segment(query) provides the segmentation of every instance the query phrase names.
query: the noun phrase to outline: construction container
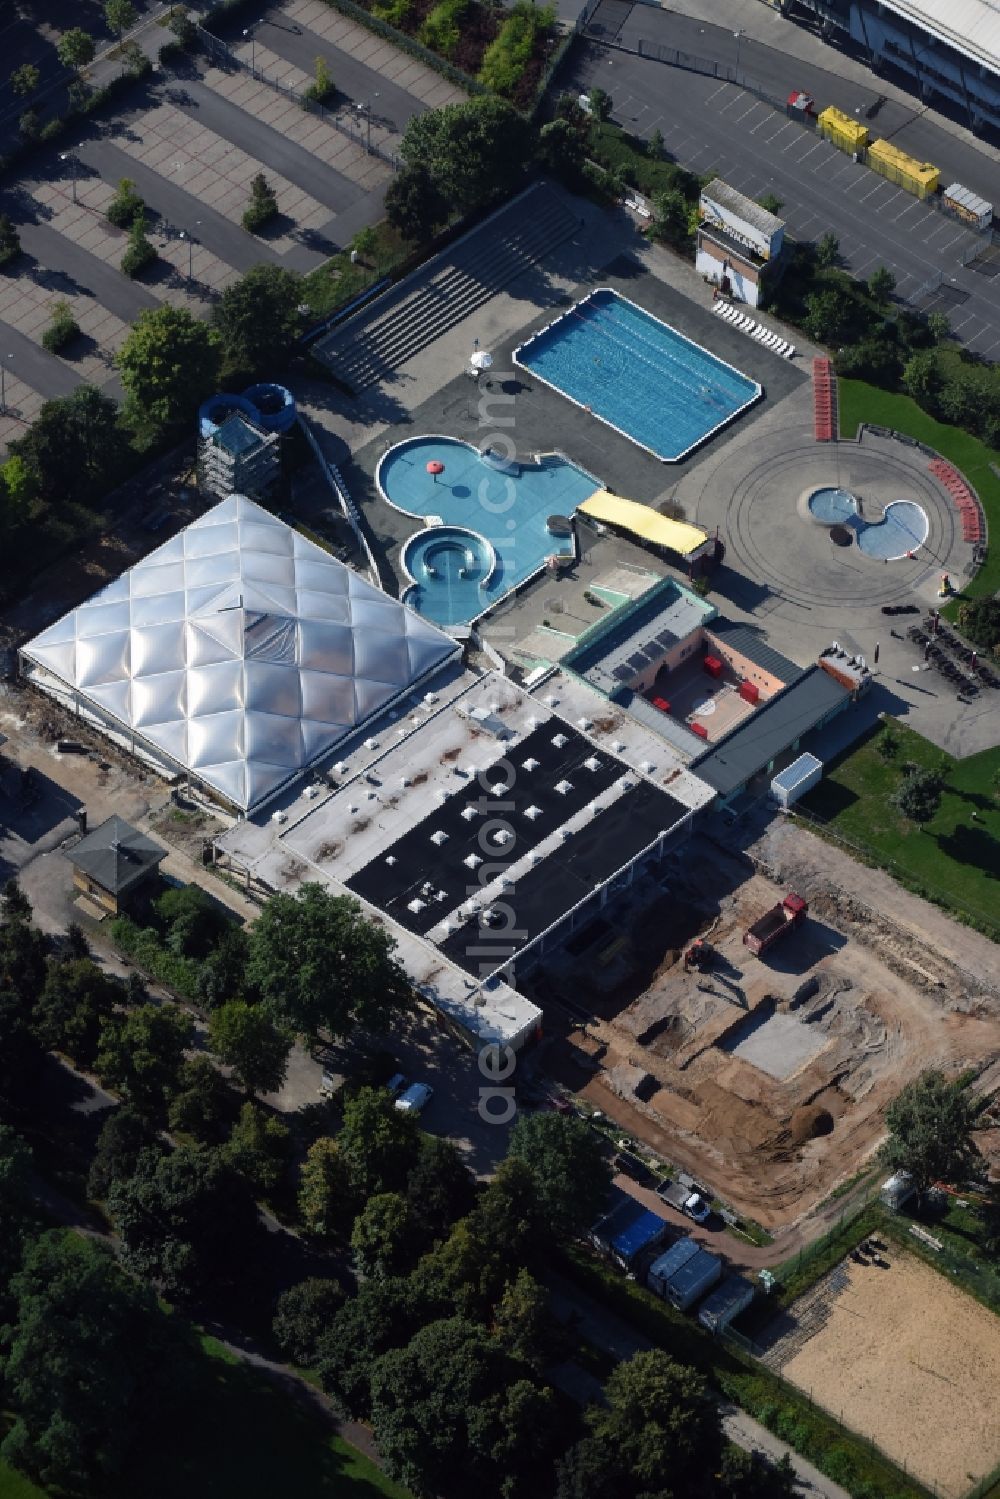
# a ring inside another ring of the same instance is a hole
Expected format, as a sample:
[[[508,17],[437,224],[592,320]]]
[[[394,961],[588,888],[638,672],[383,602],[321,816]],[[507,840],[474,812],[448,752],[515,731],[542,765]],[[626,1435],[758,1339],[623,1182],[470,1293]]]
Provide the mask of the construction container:
[[[982,231],[990,226],[993,216],[993,207],[989,202],[958,183],[953,183],[942,192],[941,206],[965,223],[978,230]]]
[[[696,1253],[679,1266],[665,1282],[662,1296],[680,1311],[687,1311],[721,1279],[723,1266],[721,1258],[707,1250],[696,1246]]]
[[[647,1283],[650,1289],[662,1297],[665,1293],[664,1288],[671,1277],[699,1252],[699,1245],[691,1238],[684,1234],[672,1246],[655,1260],[647,1272]]]
[[[759,687],[755,683],[745,680],[740,683],[739,694],[740,698],[750,704],[755,705],[759,702],[760,692]]]
[[[752,1302],[755,1292],[754,1284],[739,1276],[730,1274],[707,1298],[698,1313],[698,1320],[713,1333],[721,1331]]]
[[[711,654],[704,656],[703,663],[703,669],[710,676],[716,679],[722,678],[723,672],[723,663],[721,659]]]
[[[870,145],[867,152],[867,164],[876,172],[922,199],[929,197],[937,191],[940,180],[940,169],[927,162],[920,162],[904,153],[887,141],[880,139]]]
[[[823,768],[823,763],[810,753],[804,753],[772,779],[770,786],[770,794],[779,805],[786,809],[792,805],[821,779]]]
[[[854,156],[861,156],[867,147],[870,136],[869,129],[853,116],[847,114],[833,106],[829,106],[819,113],[816,124],[820,133],[839,149]]]
[[[891,1176],[882,1184],[879,1194],[880,1200],[885,1207],[892,1211],[897,1211],[914,1195],[916,1188],[912,1175],[908,1171],[900,1170]]]

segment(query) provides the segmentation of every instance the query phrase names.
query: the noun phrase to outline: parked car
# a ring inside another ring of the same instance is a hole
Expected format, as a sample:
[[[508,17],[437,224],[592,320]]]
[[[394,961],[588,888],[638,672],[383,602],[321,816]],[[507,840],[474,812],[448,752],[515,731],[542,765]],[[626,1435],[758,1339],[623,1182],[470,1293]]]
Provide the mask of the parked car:
[[[429,1085],[422,1083],[414,1083],[405,1089],[395,1100],[395,1108],[406,1114],[419,1115],[426,1107],[433,1095],[433,1090]]]
[[[711,1208],[707,1201],[698,1193],[691,1193],[685,1201],[682,1211],[694,1221],[700,1224],[704,1223],[711,1215]]]

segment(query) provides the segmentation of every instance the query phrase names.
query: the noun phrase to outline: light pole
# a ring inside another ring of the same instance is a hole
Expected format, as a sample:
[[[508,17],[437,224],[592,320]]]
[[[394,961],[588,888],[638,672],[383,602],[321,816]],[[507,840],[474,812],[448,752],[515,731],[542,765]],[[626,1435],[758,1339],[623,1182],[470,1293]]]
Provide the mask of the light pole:
[[[379,98],[379,93],[375,92],[371,96],[369,100],[364,103],[358,103],[357,108],[359,114],[364,114],[367,124],[367,153],[371,154],[371,131],[372,105],[375,99]]]
[[[193,250],[195,241],[192,234],[182,229],[179,232],[179,238],[187,242],[189,253],[189,262],[188,277],[189,281],[193,281]],[[199,227],[202,221],[195,221],[195,227]]]
[[[6,362],[14,357],[9,354],[0,359],[0,415],[7,415],[6,390],[5,384]]]
[[[62,163],[69,163],[71,168],[71,184],[72,200],[74,204],[78,202],[77,195],[76,166],[75,158],[69,153],[60,153],[59,158]]]
[[[739,72],[741,42],[742,38],[745,33],[742,29],[737,29],[733,34],[736,41],[736,71]]]
[[[255,27],[261,23],[259,22],[253,22],[251,26],[243,30],[243,37],[251,39],[251,71],[255,72]]]

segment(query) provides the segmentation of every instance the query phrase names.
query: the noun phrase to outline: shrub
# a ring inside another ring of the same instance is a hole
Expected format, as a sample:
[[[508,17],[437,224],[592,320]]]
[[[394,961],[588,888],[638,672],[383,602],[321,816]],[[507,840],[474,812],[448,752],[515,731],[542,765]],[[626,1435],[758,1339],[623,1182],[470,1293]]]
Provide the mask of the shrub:
[[[250,202],[242,217],[242,225],[249,233],[255,233],[278,214],[278,205],[275,193],[262,173],[258,173],[252,181]]]
[[[335,95],[336,89],[327,60],[322,55],[318,55],[315,60],[315,67],[314,80],[305,91],[305,97],[315,103],[322,104]]]
[[[384,0],[384,3],[379,3],[373,6],[372,13],[375,17],[395,27],[402,27],[409,17],[412,8],[413,0]]]
[[[20,115],[18,122],[18,129],[23,138],[27,141],[37,140],[40,133],[40,119],[37,109],[29,108]]]
[[[959,612],[959,623],[966,636],[975,644],[988,648],[1000,646],[1000,598],[987,596],[962,603]]]
[[[153,261],[157,258],[157,252],[146,236],[145,223],[145,208],[140,208],[134,217],[129,234],[129,241],[121,262],[121,270],[126,276],[133,278],[137,276]]]
[[[440,0],[427,16],[419,32],[419,39],[423,44],[449,58],[455,53],[461,36],[460,24],[469,8],[470,0]]]
[[[132,226],[138,213],[143,212],[145,207],[144,201],[137,192],[133,180],[126,178],[121,178],[115,194],[108,205],[105,216],[110,223],[116,227],[124,229]]]
[[[481,84],[504,97],[513,93],[534,53],[537,39],[553,29],[556,15],[552,7],[537,7],[528,0],[518,0],[495,39],[486,50],[478,76]]]
[[[16,258],[21,252],[21,244],[17,230],[9,216],[5,214],[0,214],[0,266],[6,265]]]
[[[80,334],[80,329],[68,302],[62,298],[53,303],[51,322],[44,332],[42,338],[43,347],[50,353],[57,354]]]

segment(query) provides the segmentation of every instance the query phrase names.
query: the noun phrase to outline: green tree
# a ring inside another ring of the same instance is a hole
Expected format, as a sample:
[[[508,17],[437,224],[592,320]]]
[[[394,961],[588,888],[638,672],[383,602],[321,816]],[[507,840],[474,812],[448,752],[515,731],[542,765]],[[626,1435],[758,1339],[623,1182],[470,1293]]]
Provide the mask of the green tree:
[[[665,146],[665,141],[662,133],[658,127],[656,127],[649,139],[646,146],[647,153],[650,158],[657,161],[663,157]]]
[[[578,181],[586,158],[586,143],[576,128],[566,119],[556,118],[542,127],[539,135],[538,158],[543,168],[572,185]]]
[[[928,350],[921,350],[911,355],[904,365],[902,377],[903,386],[907,393],[925,409],[932,409],[941,383],[935,354]]]
[[[130,0],[106,0],[104,8],[105,19],[109,30],[121,37],[136,25],[137,17],[135,9]]]
[[[142,425],[151,424],[163,428],[178,426],[191,417],[198,405],[216,386],[220,361],[219,336],[203,322],[183,309],[165,305],[155,309],[142,311],[116,357],[131,412]]]
[[[963,632],[974,644],[987,648],[994,648],[1000,644],[1000,597],[985,595],[981,598],[965,601],[960,605],[959,620]]]
[[[88,1178],[88,1195],[99,1201],[104,1201],[114,1182],[128,1178],[133,1174],[142,1151],[157,1146],[158,1136],[145,1118],[129,1105],[120,1105],[110,1112],[99,1133]]]
[[[834,344],[843,336],[850,313],[850,301],[841,287],[830,287],[806,296],[804,327],[809,337],[820,343]]]
[[[759,204],[766,212],[777,215],[783,206],[783,201],[773,193],[768,192],[757,200]]]
[[[144,207],[136,211],[129,229],[126,248],[121,261],[121,269],[124,275],[134,279],[157,258],[157,253],[146,232],[146,212]]]
[[[0,468],[0,480],[3,488],[5,512],[4,528],[14,529],[28,519],[31,505],[37,494],[37,486],[33,476],[23,458],[12,456]]]
[[[150,1291],[121,1273],[108,1247],[68,1232],[56,1231],[44,1234],[28,1248],[22,1267],[10,1285],[17,1311],[6,1333],[5,1394],[17,1417],[0,1448],[1,1456],[51,1491],[81,1497],[112,1492],[121,1480],[129,1450],[142,1444],[147,1421],[165,1406],[176,1355],[169,1321],[160,1314]]]
[[[983,1163],[971,1134],[977,1126],[977,1102],[968,1091],[936,1070],[929,1070],[903,1088],[886,1111],[887,1139],[880,1153],[885,1164],[895,1170],[903,1169],[911,1173],[920,1192],[936,1182],[961,1183],[970,1175],[978,1175]]]
[[[397,1279],[364,1281],[355,1296],[347,1300],[316,1340],[314,1364],[323,1387],[343,1414],[354,1419],[367,1420],[371,1411],[371,1377],[381,1355],[406,1343],[420,1325],[418,1308],[406,1282]]]
[[[358,1271],[367,1278],[385,1278],[402,1274],[411,1269],[418,1256],[421,1238],[419,1225],[407,1200],[397,1193],[387,1192],[371,1196],[356,1219],[351,1233],[351,1245]]]
[[[316,103],[322,104],[326,102],[336,93],[336,89],[328,61],[324,55],[316,55],[314,65],[314,78],[305,91],[305,97]]]
[[[250,1101],[244,1103],[223,1153],[231,1166],[250,1185],[255,1197],[267,1197],[277,1189],[287,1168],[291,1151],[291,1134],[283,1121]]]
[[[876,741],[876,751],[883,762],[888,763],[897,757],[900,745],[899,735],[891,724],[886,724]]]
[[[671,189],[656,194],[652,200],[652,223],[653,231],[657,237],[675,244],[682,242],[688,237],[690,213],[688,201],[679,191]]]
[[[137,191],[133,179],[121,178],[114,194],[106,207],[105,216],[110,223],[116,227],[123,229],[129,228],[133,224],[138,213],[145,209],[144,201]]]
[[[609,119],[613,110],[613,99],[607,91],[600,87],[594,87],[589,91],[588,100],[592,118],[603,123]]]
[[[25,141],[33,141],[39,138],[41,131],[41,120],[38,111],[35,107],[29,107],[23,111],[18,120],[18,130]]]
[[[168,1111],[168,1126],[173,1133],[186,1134],[201,1144],[218,1144],[226,1139],[236,1117],[239,1101],[233,1089],[208,1056],[200,1054],[182,1063],[178,1079],[178,1090],[171,1099]]]
[[[729,1443],[723,1454],[719,1479],[719,1490],[724,1499],[795,1499],[799,1492],[796,1475],[786,1452],[776,1465],[758,1452],[747,1452]]]
[[[302,1168],[298,1197],[298,1208],[304,1232],[314,1236],[334,1239],[347,1237],[353,1216],[354,1200],[348,1166],[335,1140],[323,1136],[309,1148]]]
[[[155,916],[165,929],[165,944],[169,950],[179,955],[199,960],[205,959],[211,954],[220,938],[234,924],[226,911],[199,886],[188,884],[166,890],[154,903]]]
[[[949,338],[951,331],[949,319],[945,313],[935,310],[928,314],[926,321],[928,331],[936,343],[940,343]]]
[[[153,1284],[170,1300],[196,1300],[211,1290],[214,1299],[239,1287],[260,1256],[257,1207],[247,1186],[218,1150],[185,1146],[165,1155],[149,1150],[140,1153],[133,1176],[113,1182],[107,1198],[107,1210],[121,1242],[121,1262],[128,1271]]]
[[[227,365],[255,374],[273,374],[275,367],[283,368],[289,358],[301,325],[298,309],[304,298],[303,282],[300,274],[272,264],[262,264],[254,267],[224,291],[212,309],[211,322],[219,335]]]
[[[22,459],[42,501],[61,507],[69,503],[86,504],[99,493],[103,494],[112,488],[121,470],[127,443],[118,423],[118,409],[115,401],[92,385],[80,385],[71,395],[45,402],[26,433],[9,444],[11,454]]]
[[[345,1302],[345,1292],[336,1279],[312,1277],[298,1283],[282,1293],[278,1299],[272,1329],[276,1341],[284,1356],[296,1365],[310,1368],[316,1360],[319,1341],[330,1327],[335,1316]]]
[[[36,1227],[31,1189],[32,1155],[29,1146],[8,1126],[0,1123],[0,1272],[0,1326],[8,1322],[11,1310],[8,1295],[10,1279],[20,1264],[25,1243]],[[0,1045],[3,1041],[2,1019],[0,1019]]]
[[[906,776],[889,799],[893,807],[906,819],[921,826],[930,822],[937,813],[941,803],[942,782],[939,774],[932,770],[918,769]]]
[[[171,8],[167,22],[168,27],[182,47],[189,50],[194,46],[197,36],[195,25],[183,5],[176,5]]]
[[[10,76],[10,86],[13,93],[19,97],[26,97],[36,92],[40,82],[40,73],[38,68],[30,63],[25,63],[14,70]]]
[[[352,1190],[363,1200],[375,1194],[404,1190],[409,1174],[418,1161],[420,1132],[415,1118],[396,1109],[390,1095],[383,1088],[362,1088],[343,1108],[343,1127],[338,1137],[338,1147],[348,1171]]]
[[[559,1344],[558,1326],[549,1308],[549,1293],[524,1269],[520,1269],[515,1280],[508,1284],[497,1306],[493,1321],[493,1334],[506,1351],[540,1374],[543,1368],[552,1361]]]
[[[419,1142],[419,1153],[407,1179],[407,1197],[414,1211],[418,1215],[430,1243],[444,1239],[454,1224],[473,1209],[475,1201],[475,1187],[473,1178],[454,1142],[435,1135],[421,1134]]]
[[[210,1017],[209,1028],[210,1045],[223,1062],[231,1068],[241,1087],[248,1093],[272,1093],[280,1089],[285,1079],[293,1038],[286,1025],[278,1021],[266,1005],[251,1005],[242,1000],[232,1000],[215,1010]]]
[[[224,929],[214,942],[213,948],[202,962],[198,976],[199,997],[207,1007],[212,1008],[231,998],[239,997],[243,991],[248,949],[248,938],[243,928],[228,921]]]
[[[371,1419],[376,1442],[388,1474],[418,1494],[454,1499],[473,1490],[485,1496],[527,1496],[550,1492],[551,1464],[558,1427],[554,1391],[534,1382],[527,1368],[509,1355],[484,1330],[457,1316],[421,1327],[405,1348],[390,1350],[377,1361],[371,1375]]]
[[[509,1156],[524,1162],[531,1170],[536,1185],[539,1208],[546,1227],[553,1238],[565,1240],[583,1232],[598,1216],[607,1198],[611,1182],[611,1172],[601,1137],[576,1115],[540,1111],[520,1114],[510,1138]]]
[[[356,232],[353,241],[353,248],[361,260],[371,263],[378,244],[378,235],[376,229],[372,226],[366,226]]]
[[[320,884],[306,882],[295,895],[278,894],[270,899],[250,930],[247,979],[295,1029],[313,1035],[323,1027],[336,1036],[347,1035],[355,1025],[378,1031],[396,1019],[412,1005],[411,988],[395,956],[396,942],[385,929],[369,921],[352,898],[333,896]]]
[[[263,173],[259,173],[252,179],[250,200],[242,218],[242,227],[252,233],[262,228],[278,214],[279,209],[276,195]]]
[[[840,259],[840,249],[839,240],[836,235],[828,231],[821,237],[816,246],[816,261],[819,266],[826,269],[830,269],[837,265]]]
[[[892,272],[885,267],[880,265],[870,275],[867,282],[867,288],[870,296],[880,307],[888,304],[896,284],[896,279]]]
[[[427,243],[448,217],[448,203],[438,188],[429,170],[425,166],[402,167],[389,183],[384,200],[386,215],[389,222],[407,240],[416,244]]]
[[[484,95],[411,117],[400,144],[400,155],[408,168],[424,167],[447,204],[464,213],[488,200],[505,196],[522,180],[525,164],[533,157],[534,129],[522,114],[505,101],[490,95]]]
[[[64,1051],[80,1066],[90,1069],[95,1060],[103,1026],[117,1007],[124,1004],[125,990],[121,981],[105,972],[88,958],[50,962],[43,987],[34,1011],[34,1022],[40,1041],[47,1049]]]
[[[98,1074],[105,1083],[119,1091],[144,1117],[156,1122],[165,1118],[167,1101],[178,1091],[185,1050],[193,1040],[193,1025],[177,1006],[149,1003],[124,1015],[116,1014],[104,1025],[95,1063]]]
[[[78,71],[90,63],[95,55],[95,43],[92,36],[80,28],[72,28],[63,33],[58,42],[56,50],[60,63],[65,67]]]

